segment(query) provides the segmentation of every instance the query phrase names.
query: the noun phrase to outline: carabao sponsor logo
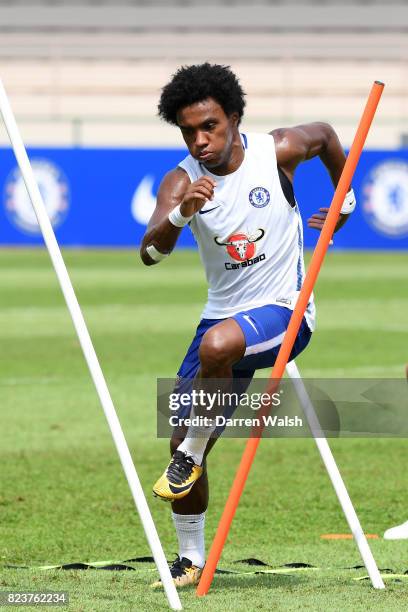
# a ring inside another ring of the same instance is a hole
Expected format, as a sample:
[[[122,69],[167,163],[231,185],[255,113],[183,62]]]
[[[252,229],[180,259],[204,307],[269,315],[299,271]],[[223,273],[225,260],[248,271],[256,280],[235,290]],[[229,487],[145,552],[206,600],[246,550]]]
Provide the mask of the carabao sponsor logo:
[[[262,239],[266,231],[260,228],[250,235],[240,232],[230,235],[228,239],[224,241],[219,239],[219,237],[214,238],[215,243],[219,246],[225,247],[228,254],[231,258],[239,263],[224,262],[224,266],[226,270],[234,270],[249,267],[261,261],[265,260],[266,257],[264,253],[254,257],[256,253],[256,243]]]
[[[255,234],[251,236],[249,236],[244,233],[240,233],[232,234],[226,241],[222,241],[217,237],[214,238],[215,243],[219,246],[225,246],[227,251],[231,258],[240,261],[244,261],[250,259],[254,256],[256,250],[255,243],[262,239],[265,233],[263,229],[259,228]]]

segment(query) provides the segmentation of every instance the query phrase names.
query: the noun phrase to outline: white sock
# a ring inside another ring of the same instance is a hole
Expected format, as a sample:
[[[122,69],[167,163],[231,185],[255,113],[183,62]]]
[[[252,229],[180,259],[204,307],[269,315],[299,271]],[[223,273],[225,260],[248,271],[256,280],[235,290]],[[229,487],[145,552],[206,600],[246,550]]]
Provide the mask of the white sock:
[[[172,515],[178,538],[179,544],[179,555],[180,559],[183,557],[190,559],[193,565],[202,568],[205,563],[205,543],[204,538],[205,516],[205,512],[201,514],[183,515],[172,513]]]
[[[186,436],[182,443],[178,446],[177,450],[181,451],[189,455],[193,458],[195,464],[201,466],[203,461],[204,454],[209,440],[216,426],[202,427],[189,426]]]

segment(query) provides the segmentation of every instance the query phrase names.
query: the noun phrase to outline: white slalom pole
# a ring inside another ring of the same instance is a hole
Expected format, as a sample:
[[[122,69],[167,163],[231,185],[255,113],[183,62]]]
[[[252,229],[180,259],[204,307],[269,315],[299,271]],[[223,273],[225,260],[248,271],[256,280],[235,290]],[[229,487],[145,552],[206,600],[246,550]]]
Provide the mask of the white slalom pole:
[[[377,565],[360,524],[359,520],[326,438],[322,430],[316,414],[314,408],[295,362],[291,361],[286,365],[286,370],[293,382],[295,389],[324,464],[326,468],[358,548],[374,588],[384,590],[385,586],[378,569]]]
[[[70,279],[41,195],[4,87],[0,79],[0,110],[22,175],[56,273],[78,336],[79,340],[109,426],[134,500],[152,553],[160,575],[170,606],[173,610],[181,610],[182,606],[169,569],[143,490],[134,465],[104,377]]]

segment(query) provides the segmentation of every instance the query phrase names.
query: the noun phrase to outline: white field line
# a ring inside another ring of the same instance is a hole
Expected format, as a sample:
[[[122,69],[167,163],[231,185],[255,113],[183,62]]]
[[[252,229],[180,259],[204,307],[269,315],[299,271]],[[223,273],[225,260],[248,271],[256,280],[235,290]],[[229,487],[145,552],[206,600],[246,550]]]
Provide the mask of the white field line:
[[[39,385],[47,385],[58,384],[64,380],[62,378],[52,377],[23,377],[19,378],[0,378],[0,386],[10,386]]]
[[[366,378],[364,377],[370,378],[374,377],[379,378],[405,378],[405,365],[401,363],[384,366],[352,366],[349,368],[330,368],[324,369],[302,368],[302,374],[303,378]]]
[[[401,363],[384,366],[350,366],[350,368],[302,368],[302,376],[304,379],[335,378],[388,378],[392,379],[397,378],[405,378],[405,365]],[[256,371],[254,378],[268,378],[269,369],[265,369]]]
[[[404,280],[408,279],[408,270],[406,264],[401,263],[394,266],[394,261],[391,268],[390,264],[384,265],[385,264],[379,265],[374,264],[369,268],[361,268],[358,266],[354,271],[349,268],[326,268],[320,272],[319,279],[324,279],[325,281],[336,280],[353,281],[376,280],[385,281],[399,279]]]
[[[72,376],[68,375],[66,376],[43,377],[39,376],[25,377],[8,377],[0,378],[0,386],[13,386],[36,385],[40,384],[47,385],[61,384],[64,385],[71,385]],[[133,389],[138,388],[138,384],[144,392],[147,385],[152,385],[152,376],[149,374],[119,374],[115,376],[115,381],[111,387],[121,390],[130,383]],[[86,370],[81,374],[75,373],[75,385],[80,387],[80,385],[91,388],[89,382]],[[166,378],[174,381],[175,376],[174,371],[168,371],[160,374],[160,378]]]
[[[182,286],[186,285],[190,287],[204,285],[205,281],[199,270],[183,269],[177,271],[177,278],[172,274],[160,272],[160,275],[142,273],[139,269],[111,270],[95,270],[91,268],[71,270],[72,281],[75,286],[83,289],[99,287],[103,289],[122,286],[130,291],[137,289],[139,291],[143,287]],[[36,270],[29,274],[27,270],[22,281],[22,270],[18,268],[9,268],[5,270],[0,270],[0,286],[4,288],[55,288],[55,280],[51,270]]]
[[[116,304],[109,304],[101,306],[88,306],[83,308],[85,318],[92,331],[106,334],[130,332],[149,331],[153,333],[186,331],[191,330],[192,336],[199,320],[203,304],[189,304],[188,306],[178,305],[164,307],[159,305],[132,305],[124,306]],[[63,305],[56,307],[29,307],[0,309],[0,339],[10,338],[61,337],[74,337],[74,332],[69,323],[69,317]],[[145,318],[148,311],[149,317]]]

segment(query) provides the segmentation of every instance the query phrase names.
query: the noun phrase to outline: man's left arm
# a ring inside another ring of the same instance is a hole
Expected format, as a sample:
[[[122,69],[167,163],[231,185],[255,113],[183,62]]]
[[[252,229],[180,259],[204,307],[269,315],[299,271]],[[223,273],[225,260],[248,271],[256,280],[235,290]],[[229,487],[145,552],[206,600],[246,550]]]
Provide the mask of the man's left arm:
[[[292,182],[296,167],[302,162],[317,156],[321,159],[328,171],[335,188],[340,178],[346,159],[345,154],[337,135],[333,128],[327,123],[316,122],[291,128],[280,128],[271,132],[274,138],[278,164]],[[322,229],[329,208],[323,207],[308,219],[308,226],[320,230]],[[337,223],[335,231],[341,228],[347,220],[350,214],[341,214]]]

